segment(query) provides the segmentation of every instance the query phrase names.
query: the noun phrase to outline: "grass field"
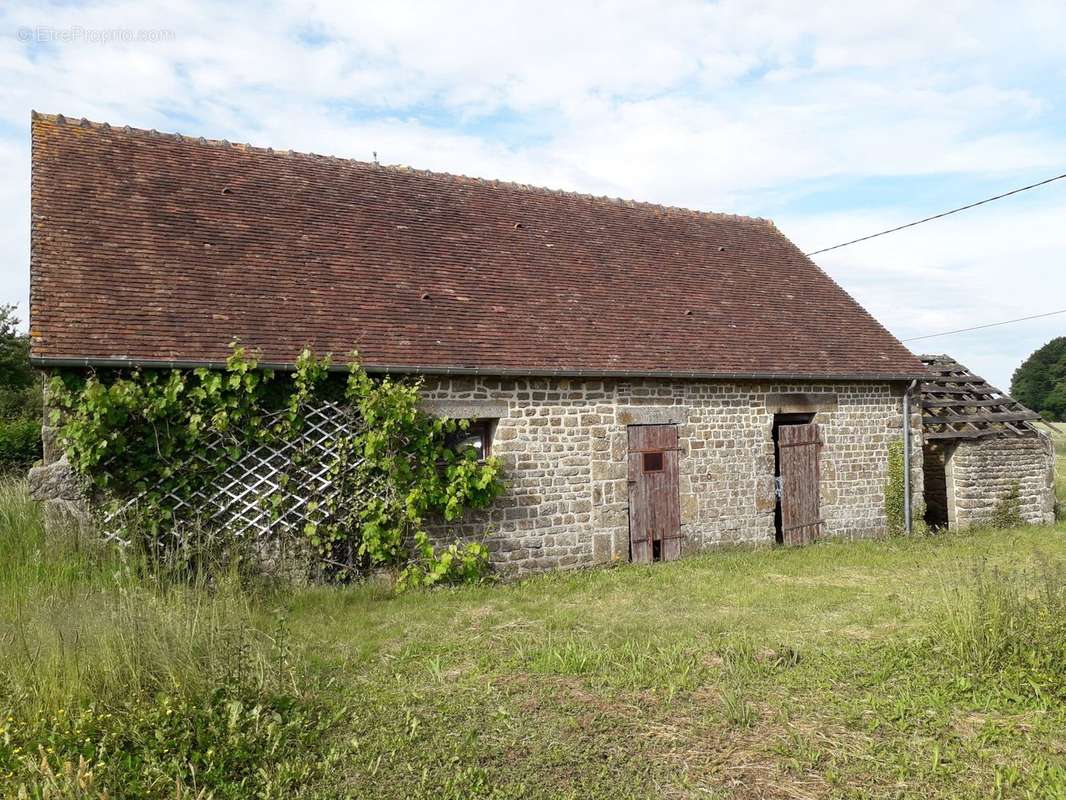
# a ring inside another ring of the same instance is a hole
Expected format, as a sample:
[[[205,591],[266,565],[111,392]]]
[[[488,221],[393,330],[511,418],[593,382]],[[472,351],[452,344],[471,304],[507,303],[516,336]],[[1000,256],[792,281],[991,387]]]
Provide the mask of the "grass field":
[[[111,797],[651,798],[1066,798],[1066,526],[714,554],[670,564],[541,576],[521,583],[396,596],[378,585],[277,590],[231,574],[202,584],[165,581],[140,565],[66,542],[45,543],[38,511],[15,482],[0,492],[0,797],[98,798],[105,788]]]

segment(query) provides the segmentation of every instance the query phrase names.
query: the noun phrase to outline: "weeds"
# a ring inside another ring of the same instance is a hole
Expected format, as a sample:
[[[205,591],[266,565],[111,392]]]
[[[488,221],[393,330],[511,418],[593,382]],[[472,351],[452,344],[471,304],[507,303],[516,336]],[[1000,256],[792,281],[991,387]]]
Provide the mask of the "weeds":
[[[757,714],[754,708],[737,689],[729,689],[722,694],[723,712],[726,720],[730,727],[737,728],[749,728],[753,726],[757,718]]]
[[[69,798],[183,796],[193,798],[283,797],[320,775],[331,755],[321,742],[339,712],[314,700],[313,677],[293,655],[283,618],[279,614],[272,636],[260,627],[262,598],[248,588],[234,570],[209,576],[200,567],[194,573],[154,572],[142,561],[103,550],[87,552],[60,536],[47,541],[39,512],[16,483],[0,485],[0,730],[0,797]]]
[[[549,634],[537,641],[521,639],[516,645],[516,665],[536,674],[585,677],[595,687],[627,690],[656,689],[670,694],[682,690],[690,690],[699,685],[705,673],[696,648],[660,645],[653,642],[621,638],[607,646],[587,636]]]
[[[1044,562],[1030,569],[1003,570],[983,564],[976,565],[966,581],[945,588],[943,607],[934,619],[932,641],[945,664],[954,667],[964,679],[995,688],[1016,699],[1066,700],[1066,571],[1061,564]]]
[[[1024,523],[1020,510],[1020,484],[1016,481],[1011,484],[1007,493],[996,504],[988,520],[990,527],[998,529],[1007,529],[1017,527]]]

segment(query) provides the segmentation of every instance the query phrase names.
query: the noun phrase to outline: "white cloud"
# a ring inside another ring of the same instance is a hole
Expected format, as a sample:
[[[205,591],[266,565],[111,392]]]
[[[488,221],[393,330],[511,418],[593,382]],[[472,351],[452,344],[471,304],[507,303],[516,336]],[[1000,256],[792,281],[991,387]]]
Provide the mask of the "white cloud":
[[[777,216],[785,229],[811,248],[928,213],[902,199],[868,212],[869,199],[855,195],[847,212],[812,214],[804,202],[815,188],[843,203],[842,184],[900,176],[938,176],[945,181],[1033,174],[1062,165],[1066,148],[1061,116],[1066,12],[1055,4],[974,2],[865,4],[743,0],[662,2],[397,2],[354,5],[342,0],[280,0],[266,13],[259,4],[94,0],[80,4],[10,0],[0,11],[0,124],[21,133],[0,138],[0,216],[10,222],[0,233],[0,301],[25,299],[28,228],[28,109],[366,159],[376,149],[383,161],[703,208]],[[1004,208],[994,214],[929,227],[825,256],[821,263],[892,329],[902,335],[1031,311],[1044,293],[1002,291],[1004,263],[1019,278],[1062,290],[1058,205],[1032,216]],[[144,44],[72,42],[28,49],[13,35],[19,28],[172,30],[172,40]],[[984,337],[989,362],[1000,375],[1023,355],[1014,334]]]
[[[981,208],[847,248],[815,256],[817,262],[899,338],[939,333],[1066,308],[1066,255],[1062,220],[1066,218],[1066,185],[1049,185],[1042,200]],[[906,343],[916,352],[947,352],[972,369],[984,370],[986,378],[1006,390],[1012,371],[1027,354],[1066,329],[1065,315],[959,335],[924,339]],[[809,249],[877,231],[910,221],[898,215],[870,212],[781,218],[777,224],[800,246]]]

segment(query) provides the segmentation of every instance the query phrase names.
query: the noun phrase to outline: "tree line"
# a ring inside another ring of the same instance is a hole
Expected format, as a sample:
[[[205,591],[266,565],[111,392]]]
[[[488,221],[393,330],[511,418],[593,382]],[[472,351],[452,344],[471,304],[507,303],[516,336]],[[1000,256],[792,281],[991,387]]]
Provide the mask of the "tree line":
[[[1013,374],[1010,393],[1014,399],[1052,421],[1066,421],[1066,336],[1053,339],[1030,355]]]

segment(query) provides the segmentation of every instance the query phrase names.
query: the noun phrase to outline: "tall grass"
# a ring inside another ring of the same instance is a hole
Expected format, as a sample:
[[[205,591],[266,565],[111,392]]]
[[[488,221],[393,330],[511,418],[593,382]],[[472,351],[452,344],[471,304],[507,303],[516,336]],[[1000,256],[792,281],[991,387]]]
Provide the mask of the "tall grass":
[[[1003,570],[979,563],[966,578],[945,589],[943,606],[932,622],[934,647],[943,664],[967,679],[1021,699],[1066,700],[1066,570],[1061,563],[1043,562],[1032,568]]]
[[[24,482],[11,478],[0,477],[0,601],[6,604],[26,591],[41,590],[46,592],[70,585],[83,577],[83,568],[89,563],[66,540],[47,553],[41,507],[30,498]]]
[[[306,779],[315,769],[316,759],[306,757],[327,724],[327,716],[314,702],[306,677],[291,654],[283,620],[261,610],[266,604],[233,573],[188,575],[184,581],[154,571],[143,557],[102,547],[87,548],[72,534],[46,532],[39,507],[29,499],[21,482],[0,483],[0,721],[0,798],[20,786],[31,797],[43,792],[85,759],[94,766],[94,786],[134,797],[206,786],[214,797],[241,796],[250,787]]]
[[[0,483],[0,664],[0,676],[21,701],[41,711],[73,706],[90,698],[105,702],[182,687],[197,690],[234,668],[236,658],[263,683],[272,668],[272,640],[257,628],[252,598],[239,584],[239,576],[225,575],[206,586],[204,577],[184,583],[170,582],[153,573],[143,558],[101,547],[84,549],[73,536],[46,537],[40,509],[26,494],[20,482]]]

